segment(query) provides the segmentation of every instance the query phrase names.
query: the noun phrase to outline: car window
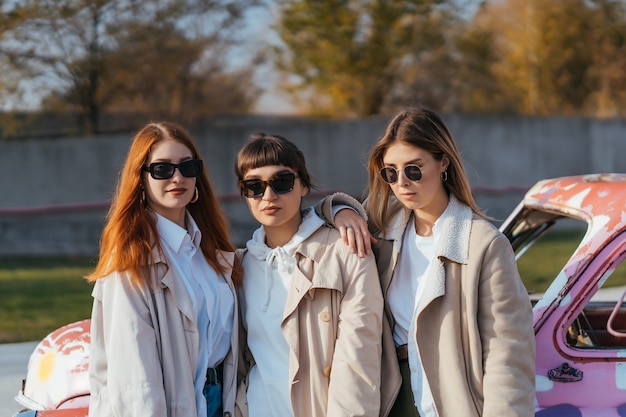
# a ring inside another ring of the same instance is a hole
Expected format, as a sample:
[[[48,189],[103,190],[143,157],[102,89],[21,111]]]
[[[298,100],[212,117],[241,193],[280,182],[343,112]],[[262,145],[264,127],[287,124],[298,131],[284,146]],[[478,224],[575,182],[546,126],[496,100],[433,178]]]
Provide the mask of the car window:
[[[626,232],[603,244],[603,249],[597,254],[589,253],[590,262],[585,271],[567,271],[568,275],[578,275],[576,293],[585,295],[580,302],[571,303],[566,310],[560,313],[569,318],[559,327],[563,332],[561,339],[565,341],[566,345],[574,349],[619,350],[626,349],[626,304],[620,301],[623,295],[626,299]],[[540,210],[524,209],[505,229],[515,251],[519,273],[534,305],[543,295],[551,284],[568,284],[565,288],[551,288],[567,300],[571,301],[573,280],[556,281],[557,276],[562,273],[570,258],[580,245],[587,231],[587,223],[555,213]]]
[[[540,236],[530,237],[516,249],[518,270],[523,281],[532,299],[535,300],[543,294],[564,266],[585,235],[586,223],[574,221],[560,226],[564,219],[560,219],[559,224],[545,229],[540,232]]]
[[[626,246],[626,242],[622,245],[621,254],[607,263],[601,286],[593,296],[585,303],[584,307],[567,329],[566,339],[569,346],[582,349],[626,349],[626,304],[623,299],[626,294]]]

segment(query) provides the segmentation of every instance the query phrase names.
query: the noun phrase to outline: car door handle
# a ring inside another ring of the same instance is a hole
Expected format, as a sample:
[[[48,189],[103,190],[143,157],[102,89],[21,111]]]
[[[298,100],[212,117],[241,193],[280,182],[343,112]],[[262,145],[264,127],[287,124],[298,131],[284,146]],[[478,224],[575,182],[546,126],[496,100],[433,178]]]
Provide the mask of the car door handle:
[[[575,382],[579,381],[583,379],[583,371],[577,369],[570,366],[568,363],[564,362],[563,364],[555,368],[548,371],[548,378],[553,381],[558,382]]]

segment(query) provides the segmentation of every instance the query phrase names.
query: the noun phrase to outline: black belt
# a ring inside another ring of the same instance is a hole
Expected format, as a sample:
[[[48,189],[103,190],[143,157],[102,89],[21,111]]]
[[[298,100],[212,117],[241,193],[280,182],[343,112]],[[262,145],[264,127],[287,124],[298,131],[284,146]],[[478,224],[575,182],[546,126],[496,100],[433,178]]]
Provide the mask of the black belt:
[[[406,360],[408,359],[408,348],[407,344],[405,344],[403,345],[397,346],[396,349],[397,356],[399,361]]]
[[[208,368],[206,374],[205,386],[210,385],[216,385],[221,384],[222,379],[223,375],[223,369],[222,364],[221,364],[214,368]]]

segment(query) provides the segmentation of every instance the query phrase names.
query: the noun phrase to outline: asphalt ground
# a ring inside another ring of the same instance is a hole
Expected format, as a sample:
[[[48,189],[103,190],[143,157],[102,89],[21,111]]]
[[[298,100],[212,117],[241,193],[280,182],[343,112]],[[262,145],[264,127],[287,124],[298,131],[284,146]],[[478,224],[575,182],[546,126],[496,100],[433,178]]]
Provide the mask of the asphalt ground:
[[[26,376],[28,361],[38,342],[37,341],[12,344],[0,344],[0,417],[9,417],[24,408],[13,399],[18,393],[21,386],[21,382]]]

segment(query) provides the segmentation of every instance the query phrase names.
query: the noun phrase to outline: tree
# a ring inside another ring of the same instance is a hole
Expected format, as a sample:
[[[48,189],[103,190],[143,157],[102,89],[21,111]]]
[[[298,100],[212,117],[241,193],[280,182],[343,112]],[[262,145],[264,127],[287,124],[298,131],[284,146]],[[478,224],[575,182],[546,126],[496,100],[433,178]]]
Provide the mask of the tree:
[[[513,112],[516,107],[515,103],[501,86],[495,72],[498,61],[496,45],[497,35],[490,18],[484,12],[485,2],[479,8],[470,24],[458,33],[454,41],[457,52],[454,65],[456,69],[454,93],[455,102],[453,110],[471,113],[491,112],[495,111],[504,112]]]
[[[277,29],[284,46],[277,48],[279,69],[293,75],[286,87],[294,96],[307,103],[314,113],[339,116],[353,115],[362,116],[373,115],[408,99],[403,88],[407,84],[406,75],[413,71],[411,82],[420,77],[420,68],[418,64],[429,57],[429,49],[433,42],[441,42],[444,26],[439,25],[451,9],[452,1],[446,0],[285,0],[280,3],[280,16]]]
[[[399,75],[393,88],[388,96],[388,105],[390,111],[395,108],[417,103],[424,104],[443,112],[450,112],[455,110],[457,106],[457,89],[458,69],[456,61],[457,50],[455,42],[458,33],[464,26],[461,10],[456,2],[449,1],[440,3],[427,9],[419,9],[404,17],[411,28],[410,46],[406,54],[395,67]]]
[[[599,117],[613,117],[626,115],[626,74],[624,70],[626,66],[626,4],[621,0],[594,0],[591,7],[590,20],[590,26],[594,28],[594,35],[589,46],[592,51],[594,64],[589,73],[592,85],[592,90],[586,101],[586,110]]]
[[[10,22],[1,21],[5,27],[19,19],[19,25],[15,25],[0,33],[0,56],[10,59],[15,69],[30,74],[32,79],[39,81],[43,91],[50,91],[44,104],[78,110],[82,116],[85,133],[97,133],[100,112],[107,108],[126,108],[136,105],[138,109],[174,117],[189,113],[185,109],[186,94],[195,94],[195,105],[208,98],[200,93],[210,91],[206,80],[226,78],[224,51],[237,40],[233,36],[234,24],[242,19],[244,9],[256,1],[217,0],[23,0],[13,4],[8,13],[16,17]],[[235,95],[239,99],[224,101],[245,107],[250,100],[245,90],[246,84],[235,84],[233,89],[223,93]],[[211,68],[205,64],[210,55],[218,64]],[[246,72],[237,74],[238,82],[245,82]],[[176,103],[166,103],[169,99]]]
[[[456,45],[460,52],[459,65],[463,69],[462,78],[465,85],[461,111],[505,111],[528,115],[584,115],[599,116],[618,115],[626,102],[626,76],[623,71],[626,60],[626,14],[623,0],[504,0],[485,3],[473,18]]]
[[[19,57],[12,54],[0,44],[0,88],[2,100],[0,107],[5,110],[9,107],[11,102],[19,99],[19,89],[20,85],[19,81],[21,77],[27,75],[16,71],[8,70],[15,65]],[[0,0],[0,40],[7,34],[16,29],[23,21],[24,17],[18,8],[11,9],[11,3]]]

